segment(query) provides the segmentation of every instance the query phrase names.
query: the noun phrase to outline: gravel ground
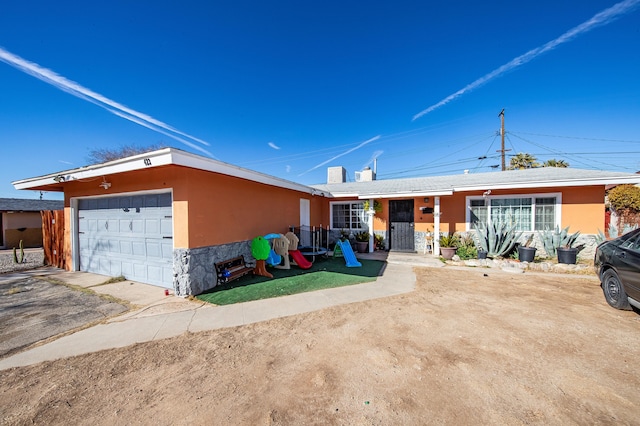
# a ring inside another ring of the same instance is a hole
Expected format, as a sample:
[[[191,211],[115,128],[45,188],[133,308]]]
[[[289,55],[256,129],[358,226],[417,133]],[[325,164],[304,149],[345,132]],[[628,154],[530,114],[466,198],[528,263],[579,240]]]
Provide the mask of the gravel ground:
[[[0,251],[0,273],[4,273],[18,271],[33,269],[43,266],[44,260],[44,254],[43,249],[26,249],[23,263],[18,264],[14,262],[13,251],[11,250],[6,250]]]

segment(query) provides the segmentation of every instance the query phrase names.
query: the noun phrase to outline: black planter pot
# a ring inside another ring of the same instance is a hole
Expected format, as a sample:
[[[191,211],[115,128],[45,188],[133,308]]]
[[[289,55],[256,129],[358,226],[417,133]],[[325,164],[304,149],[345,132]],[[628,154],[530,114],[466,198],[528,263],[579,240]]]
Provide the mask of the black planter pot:
[[[536,249],[535,247],[518,246],[518,258],[520,262],[533,262],[535,257]]]
[[[569,264],[576,264],[577,260],[577,248],[557,248],[558,263]]]
[[[480,259],[486,259],[488,253],[485,251],[478,251],[477,254],[477,258]]]

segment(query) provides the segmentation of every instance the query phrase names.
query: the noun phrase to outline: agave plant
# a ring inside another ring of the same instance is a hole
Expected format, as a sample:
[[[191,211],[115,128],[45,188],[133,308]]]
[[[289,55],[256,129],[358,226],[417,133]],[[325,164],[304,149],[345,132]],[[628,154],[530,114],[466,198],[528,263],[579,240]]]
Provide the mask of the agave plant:
[[[516,231],[516,223],[509,224],[500,220],[493,220],[490,224],[480,223],[475,225],[476,235],[476,246],[480,249],[487,252],[487,256],[492,258],[497,257],[503,257],[511,251],[523,233]]]
[[[568,234],[569,226],[561,230],[557,225],[553,231],[548,229],[541,232],[541,240],[542,240],[544,249],[548,256],[553,257],[557,256],[557,247],[565,247],[572,248],[581,232],[578,231],[572,234]]]

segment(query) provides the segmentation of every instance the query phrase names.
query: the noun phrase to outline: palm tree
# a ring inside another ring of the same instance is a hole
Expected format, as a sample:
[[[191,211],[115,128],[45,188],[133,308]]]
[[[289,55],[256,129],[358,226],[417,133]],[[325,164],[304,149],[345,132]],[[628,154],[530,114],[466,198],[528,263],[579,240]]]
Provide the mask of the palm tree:
[[[551,167],[568,168],[570,164],[563,160],[549,159],[543,163],[543,167]]]
[[[522,169],[526,169],[540,167],[540,165],[537,161],[536,157],[530,154],[526,153],[518,153],[511,158],[509,167],[507,168],[510,170]]]

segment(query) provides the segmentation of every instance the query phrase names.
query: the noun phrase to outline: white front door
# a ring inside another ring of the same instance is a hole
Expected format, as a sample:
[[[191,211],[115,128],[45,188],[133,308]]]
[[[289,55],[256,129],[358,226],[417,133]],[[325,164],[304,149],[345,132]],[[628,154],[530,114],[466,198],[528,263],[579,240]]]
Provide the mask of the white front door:
[[[300,246],[307,247],[311,246],[310,213],[310,200],[306,199],[300,199]]]

